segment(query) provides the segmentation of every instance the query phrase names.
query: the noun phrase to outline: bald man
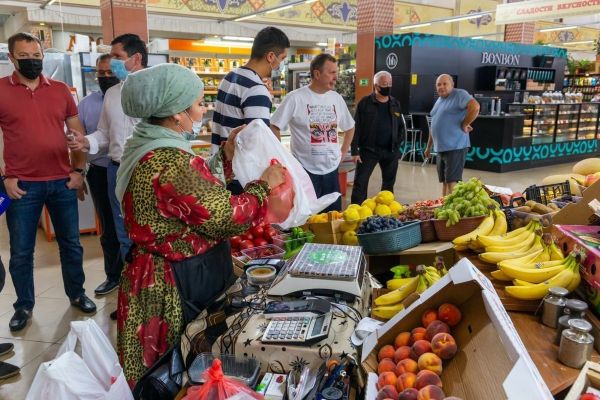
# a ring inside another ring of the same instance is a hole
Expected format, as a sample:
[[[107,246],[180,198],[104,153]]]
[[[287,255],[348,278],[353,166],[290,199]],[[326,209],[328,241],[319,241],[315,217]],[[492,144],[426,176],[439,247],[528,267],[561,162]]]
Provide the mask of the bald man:
[[[433,146],[437,153],[436,161],[439,181],[443,184],[443,196],[450,194],[456,182],[461,181],[466,159],[466,154],[470,145],[469,134],[472,130],[471,124],[478,116],[480,107],[478,102],[465,90],[454,88],[454,83],[451,75],[443,74],[436,79],[436,89],[439,96],[430,113],[432,117],[431,131],[425,152],[425,157],[429,158]]]

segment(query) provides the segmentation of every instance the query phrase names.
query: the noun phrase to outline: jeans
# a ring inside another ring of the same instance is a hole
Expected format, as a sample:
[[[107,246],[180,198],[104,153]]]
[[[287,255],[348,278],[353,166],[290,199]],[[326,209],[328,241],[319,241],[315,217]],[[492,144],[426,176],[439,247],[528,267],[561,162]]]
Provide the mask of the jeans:
[[[107,170],[108,194],[112,211],[113,219],[117,237],[120,244],[120,251],[122,260],[124,263],[132,243],[125,228],[123,217],[121,213],[120,203],[115,194],[117,172],[119,167],[110,161]]]
[[[376,165],[379,164],[382,176],[382,183],[381,190],[387,190],[393,192],[398,168],[398,164],[400,155],[399,152],[392,152],[383,149],[365,148],[360,151],[361,162],[357,164],[351,199],[351,203],[360,205],[367,197],[369,179]]]
[[[119,280],[123,264],[122,258],[120,254],[120,245],[115,228],[111,205],[108,193],[107,168],[91,164],[87,174],[87,179],[95,208],[99,216],[102,228],[102,233],[100,237],[100,241],[104,257],[104,269],[108,280],[112,282],[118,282]]]
[[[13,305],[15,309],[21,309],[32,310],[35,304],[33,270],[33,259],[37,228],[43,206],[47,207],[55,232],[59,250],[64,288],[67,295],[71,300],[75,300],[84,294],[83,250],[79,240],[79,221],[76,190],[66,189],[67,179],[54,180],[41,182],[25,181],[19,181],[18,186],[27,193],[20,200],[13,200],[6,213],[6,217],[10,240],[10,254],[9,269],[18,299]]]
[[[339,174],[337,169],[327,174],[321,175],[313,174],[306,170],[313,184],[316,194],[317,198],[318,198],[331,193],[340,192],[339,178]],[[324,212],[323,213],[331,211],[341,211],[342,203],[340,195],[337,200],[325,209],[320,212]]]

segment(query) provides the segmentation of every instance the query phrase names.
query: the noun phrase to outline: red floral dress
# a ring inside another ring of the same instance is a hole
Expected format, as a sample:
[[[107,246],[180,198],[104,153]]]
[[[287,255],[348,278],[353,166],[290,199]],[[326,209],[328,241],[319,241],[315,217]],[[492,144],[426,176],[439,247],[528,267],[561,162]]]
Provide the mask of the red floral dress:
[[[265,182],[253,182],[248,184],[243,194],[235,196],[225,189],[224,182],[214,175],[231,178],[231,163],[222,164],[222,152],[208,161],[178,149],[162,148],[150,152],[143,157],[135,168],[123,199],[124,219],[130,237],[135,245],[132,251],[132,258],[123,271],[118,295],[117,344],[120,360],[131,388],[145,372],[178,339],[184,328],[182,306],[171,267],[171,263],[204,253],[228,237],[243,233],[253,224],[261,221],[266,211],[265,200],[268,195],[268,188]]]

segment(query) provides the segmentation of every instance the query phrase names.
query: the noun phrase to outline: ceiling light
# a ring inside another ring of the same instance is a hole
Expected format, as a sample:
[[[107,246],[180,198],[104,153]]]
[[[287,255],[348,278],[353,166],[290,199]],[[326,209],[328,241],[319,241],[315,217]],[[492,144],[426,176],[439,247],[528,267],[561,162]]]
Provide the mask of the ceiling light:
[[[249,15],[241,17],[234,19],[235,22],[238,22],[246,20],[253,18],[257,16],[257,14],[253,14]]]
[[[589,44],[594,43],[594,40],[588,40],[586,41],[580,41],[570,42],[566,42],[560,43],[563,45],[570,45],[585,44]]]
[[[226,41],[210,39],[206,39],[202,42],[193,42],[192,44],[195,46],[206,46],[225,47],[252,48],[252,43],[242,42]]]
[[[289,9],[295,6],[293,5],[287,5],[285,6],[279,7],[269,10],[264,13],[268,14],[278,12],[284,10]]]
[[[327,47],[328,45],[328,43],[324,42],[317,42],[316,45],[322,47]]]
[[[471,37],[471,39],[483,39],[483,36],[473,36],[475,37]]]
[[[558,31],[572,29],[579,27],[575,25],[573,26],[566,26],[551,28],[540,29],[539,32],[545,32]]]
[[[40,22],[39,24],[40,26],[44,26],[47,25],[43,22]]]
[[[445,23],[451,23],[466,20],[473,19],[481,17],[488,14],[484,14],[479,13],[475,14],[451,18],[449,18],[443,21]]]
[[[223,39],[227,40],[238,41],[253,42],[254,40],[254,38],[247,37],[229,36],[224,36]]]
[[[421,24],[408,25],[398,28],[402,30],[415,28],[422,27],[430,26],[432,24],[429,22],[425,23],[421,23]]]
[[[56,2],[58,0],[49,0],[47,1],[39,7],[43,9],[49,6],[50,6]]]

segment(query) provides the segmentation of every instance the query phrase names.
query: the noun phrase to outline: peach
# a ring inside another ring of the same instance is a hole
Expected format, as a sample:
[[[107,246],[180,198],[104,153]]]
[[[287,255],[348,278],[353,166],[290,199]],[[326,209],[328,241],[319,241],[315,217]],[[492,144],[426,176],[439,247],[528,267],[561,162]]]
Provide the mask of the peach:
[[[406,389],[415,387],[416,378],[416,374],[409,372],[406,373],[402,374],[397,378],[396,386],[397,392],[401,392]]]
[[[415,389],[419,390],[426,386],[431,385],[435,385],[441,388],[443,385],[440,377],[435,373],[431,371],[427,370],[423,370],[418,373],[416,378],[415,385]]]
[[[441,388],[437,386],[433,385],[429,385],[419,390],[417,400],[444,400],[445,395]]]
[[[418,396],[418,392],[417,390],[413,388],[408,388],[410,389],[406,389],[400,393],[399,394],[398,400],[417,400]]]
[[[377,384],[378,389],[379,388],[383,388],[388,385],[390,385],[394,387],[395,388],[397,382],[397,378],[394,372],[386,371],[387,372],[380,373],[379,376]]]
[[[432,346],[430,342],[426,340],[418,340],[412,345],[411,349],[410,356],[413,360],[417,361],[422,354],[427,353],[432,351]]]
[[[418,362],[418,366],[419,370],[428,370],[433,372],[441,376],[442,370],[442,360],[438,356],[433,353],[423,353],[419,358]]]
[[[427,328],[427,327],[432,321],[437,320],[438,320],[438,315],[436,310],[434,309],[430,309],[426,311],[425,311],[423,315],[422,316],[421,321],[424,327]]]
[[[392,399],[394,400],[398,399],[398,393],[395,387],[395,386],[390,385],[386,385],[381,388],[377,395],[376,400]]]
[[[411,345],[417,341],[419,340],[426,339],[426,329],[422,327],[416,327],[418,328],[414,328],[411,332],[411,335],[409,343],[409,345]]]
[[[436,320],[430,323],[426,331],[426,340],[431,341],[434,336],[439,333],[450,333],[450,329],[448,325],[442,321]]]
[[[444,360],[448,360],[454,357],[457,351],[457,345],[455,339],[448,333],[437,333],[433,338],[431,344],[432,352]]]
[[[411,347],[407,346],[402,346],[398,348],[397,348],[394,354],[394,361],[397,363],[402,360],[410,357],[411,351]]]
[[[394,343],[394,346],[396,349],[403,346],[408,346],[410,341],[411,336],[411,332],[402,332],[396,336]]]
[[[419,371],[417,362],[416,361],[409,358],[407,358],[397,363],[395,370],[396,375],[399,376],[403,374],[408,372],[415,373],[415,374]]]
[[[389,345],[385,345],[379,350],[378,355],[378,361],[380,361],[386,358],[393,359],[395,350],[393,346]]]
[[[386,358],[382,360],[381,360],[378,365],[378,374],[382,374],[384,372],[390,372],[388,371],[394,372],[396,367],[396,363],[391,359],[390,358]]]
[[[438,309],[438,319],[452,327],[456,326],[461,320],[462,316],[460,311],[455,305],[448,303],[443,303]]]

